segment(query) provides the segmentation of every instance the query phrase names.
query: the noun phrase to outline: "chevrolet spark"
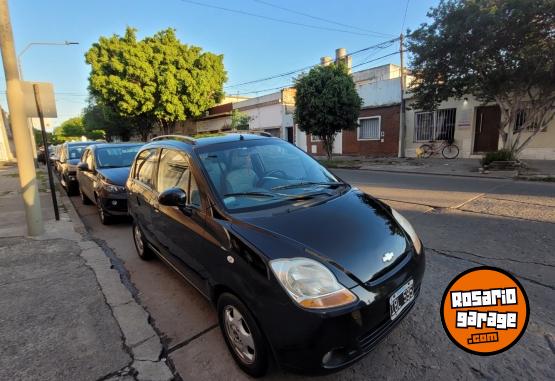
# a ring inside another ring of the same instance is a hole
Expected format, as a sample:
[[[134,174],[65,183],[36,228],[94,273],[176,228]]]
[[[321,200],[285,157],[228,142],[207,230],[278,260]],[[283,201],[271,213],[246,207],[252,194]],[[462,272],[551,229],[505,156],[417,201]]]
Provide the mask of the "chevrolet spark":
[[[263,376],[272,358],[284,369],[305,373],[321,373],[344,368],[369,352],[407,315],[419,293],[425,266],[423,246],[409,222],[392,208],[344,182],[298,148],[280,139],[249,134],[228,134],[197,139],[175,136],[162,137],[142,147],[136,157],[127,183],[129,212],[133,219],[133,236],[138,255],[145,260],[156,255],[187,280],[215,305],[224,340],[239,367],[252,376]]]

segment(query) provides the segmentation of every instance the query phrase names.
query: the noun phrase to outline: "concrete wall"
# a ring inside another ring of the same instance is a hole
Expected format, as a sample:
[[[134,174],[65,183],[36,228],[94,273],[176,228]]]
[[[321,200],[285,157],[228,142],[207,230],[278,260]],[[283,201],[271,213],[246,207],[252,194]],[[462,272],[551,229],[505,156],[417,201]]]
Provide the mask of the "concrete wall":
[[[357,91],[359,95],[363,100],[363,107],[374,107],[395,104],[399,104],[401,99],[400,78],[393,78],[395,79],[390,79],[357,85]]]

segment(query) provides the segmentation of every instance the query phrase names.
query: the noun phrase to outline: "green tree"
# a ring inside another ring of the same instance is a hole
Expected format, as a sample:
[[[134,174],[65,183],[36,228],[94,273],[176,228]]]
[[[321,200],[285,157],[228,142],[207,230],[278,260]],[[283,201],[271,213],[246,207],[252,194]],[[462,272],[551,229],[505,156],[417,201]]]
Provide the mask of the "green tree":
[[[80,137],[85,135],[85,130],[83,124],[83,117],[75,117],[65,120],[60,126],[61,130],[60,135],[66,138],[74,138],[79,139]]]
[[[296,94],[296,108],[294,116],[295,121],[301,130],[314,136],[319,136],[322,140],[328,157],[331,161],[334,140],[337,133],[343,130],[352,129],[358,127],[358,117],[362,101],[356,90],[354,82],[345,65],[340,63],[326,66],[318,66],[310,70],[308,74],[300,76],[295,82]]]
[[[111,141],[114,137],[118,137],[123,141],[128,141],[130,137],[134,132],[135,128],[134,129],[133,117],[124,117],[115,112],[112,108],[101,104],[90,103],[84,110],[83,117],[84,126],[88,135],[94,131],[103,131],[105,138]]]
[[[134,123],[140,123],[139,128],[143,130],[151,127],[153,123],[157,123],[165,133],[173,133],[176,122],[199,116],[207,109],[219,102],[223,95],[223,84],[227,78],[223,63],[223,56],[204,51],[199,47],[182,44],[176,36],[174,29],[168,28],[142,40],[137,39],[135,29],[128,27],[124,36],[101,37],[89,50],[85,56],[87,63],[91,65],[91,72],[89,78],[89,90],[96,102],[109,107],[121,116],[136,118]]]
[[[432,20],[408,35],[408,47],[412,57],[412,67],[415,78],[411,89],[416,100],[415,108],[433,109],[441,102],[451,97],[460,98],[466,94],[472,94],[485,103],[495,101],[501,108],[501,122],[500,133],[504,148],[518,155],[536,134],[553,119],[555,110],[555,35],[553,31],[555,23],[555,2],[551,0],[472,0],[442,1],[427,14]],[[526,130],[533,131],[521,142],[521,133]]]
[[[249,128],[249,123],[252,119],[250,116],[245,113],[238,110],[234,110],[232,111],[231,120],[231,129],[234,130],[248,130]]]

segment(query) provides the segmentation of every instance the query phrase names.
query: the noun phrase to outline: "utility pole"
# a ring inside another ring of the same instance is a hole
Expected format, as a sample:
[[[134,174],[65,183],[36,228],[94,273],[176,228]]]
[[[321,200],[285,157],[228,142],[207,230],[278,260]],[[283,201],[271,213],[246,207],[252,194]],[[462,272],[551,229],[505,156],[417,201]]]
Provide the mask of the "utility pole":
[[[16,152],[20,183],[26,217],[28,235],[32,236],[41,235],[44,231],[42,220],[41,209],[33,154],[32,139],[27,124],[27,116],[25,111],[23,91],[21,87],[16,56],[7,0],[0,0],[0,45],[6,81],[8,106]]]
[[[400,35],[400,85],[401,89],[400,118],[399,141],[399,148],[398,157],[403,158],[405,157],[405,147],[406,125],[406,116],[405,93],[405,85],[406,87],[405,79],[404,56],[404,37],[402,32]]]

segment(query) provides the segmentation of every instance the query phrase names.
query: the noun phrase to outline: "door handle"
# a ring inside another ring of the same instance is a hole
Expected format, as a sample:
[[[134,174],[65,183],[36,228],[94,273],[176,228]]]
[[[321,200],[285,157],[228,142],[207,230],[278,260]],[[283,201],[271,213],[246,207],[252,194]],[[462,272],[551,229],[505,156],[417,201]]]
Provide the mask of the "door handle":
[[[480,116],[480,122],[479,131],[480,135],[482,133],[483,117],[483,113],[481,113]]]

